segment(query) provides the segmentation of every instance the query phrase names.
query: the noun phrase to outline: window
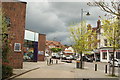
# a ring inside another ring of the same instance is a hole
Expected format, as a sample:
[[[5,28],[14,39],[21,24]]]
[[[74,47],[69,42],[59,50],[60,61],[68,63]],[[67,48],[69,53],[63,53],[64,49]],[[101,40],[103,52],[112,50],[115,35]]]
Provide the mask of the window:
[[[104,45],[107,46],[107,39],[104,39]]]
[[[116,58],[119,59],[120,59],[120,52],[116,52]]]
[[[113,54],[113,52],[109,52],[109,60],[112,60]]]
[[[21,51],[21,43],[15,43],[14,46],[14,51]]]
[[[107,52],[103,52],[103,56],[102,59],[107,59]]]
[[[110,46],[112,46],[112,41],[110,39]]]

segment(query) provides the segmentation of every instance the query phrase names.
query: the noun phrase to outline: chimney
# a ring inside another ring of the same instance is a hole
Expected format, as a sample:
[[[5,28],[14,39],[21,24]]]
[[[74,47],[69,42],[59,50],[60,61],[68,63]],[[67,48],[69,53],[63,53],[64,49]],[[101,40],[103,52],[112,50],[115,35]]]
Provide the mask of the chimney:
[[[101,21],[99,19],[97,22],[97,28],[100,28],[101,24]]]

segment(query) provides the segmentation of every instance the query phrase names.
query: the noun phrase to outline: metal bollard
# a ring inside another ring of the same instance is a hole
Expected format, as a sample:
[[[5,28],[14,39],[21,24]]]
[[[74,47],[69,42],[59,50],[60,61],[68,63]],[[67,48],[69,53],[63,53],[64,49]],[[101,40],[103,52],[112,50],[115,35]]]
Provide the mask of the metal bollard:
[[[56,60],[56,64],[58,64],[58,60]]]
[[[52,61],[50,57],[50,65]]]
[[[97,64],[95,64],[95,71],[97,71]]]
[[[89,78],[83,78],[83,80],[89,80]]]
[[[53,61],[52,59],[52,63],[53,65]]]
[[[105,73],[107,73],[107,65],[105,65]]]

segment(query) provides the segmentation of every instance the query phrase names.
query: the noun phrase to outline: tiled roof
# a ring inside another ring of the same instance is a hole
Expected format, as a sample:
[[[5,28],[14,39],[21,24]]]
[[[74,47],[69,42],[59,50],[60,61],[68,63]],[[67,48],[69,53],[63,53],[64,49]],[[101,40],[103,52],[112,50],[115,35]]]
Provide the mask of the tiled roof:
[[[55,41],[50,41],[46,40],[46,46],[52,46],[50,45],[57,47],[61,47],[61,48],[65,46],[60,43],[61,42]]]

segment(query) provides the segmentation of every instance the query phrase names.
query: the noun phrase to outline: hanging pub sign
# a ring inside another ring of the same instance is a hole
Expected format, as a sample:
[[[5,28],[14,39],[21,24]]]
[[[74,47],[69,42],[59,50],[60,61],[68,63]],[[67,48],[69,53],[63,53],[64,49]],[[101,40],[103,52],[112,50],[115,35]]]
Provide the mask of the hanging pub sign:
[[[19,52],[21,51],[21,43],[14,43],[14,51]]]

